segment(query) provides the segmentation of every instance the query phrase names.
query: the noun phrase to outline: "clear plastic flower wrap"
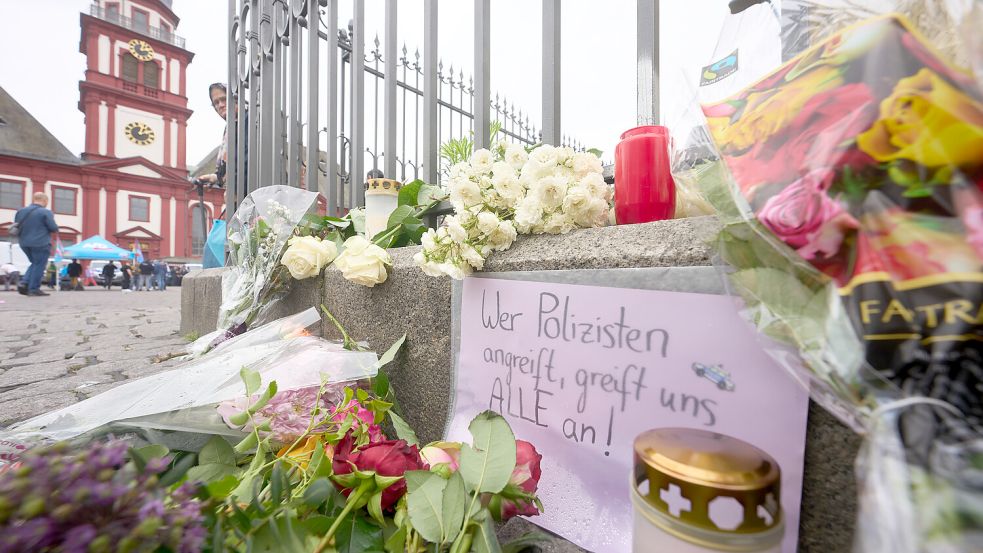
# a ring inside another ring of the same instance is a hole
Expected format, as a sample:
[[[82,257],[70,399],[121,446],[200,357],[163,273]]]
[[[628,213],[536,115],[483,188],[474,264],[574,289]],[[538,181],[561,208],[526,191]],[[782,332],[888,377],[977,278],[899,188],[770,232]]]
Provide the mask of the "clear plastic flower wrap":
[[[744,299],[744,313],[763,334],[794,347],[803,362],[813,398],[866,438],[858,460],[860,510],[855,547],[857,551],[903,553],[983,550],[983,274],[983,97],[970,74],[954,67],[906,20],[888,15],[862,22],[809,48],[755,84],[721,102],[679,114],[671,126],[679,147],[674,153],[674,178],[696,184],[718,213],[722,228],[717,241],[719,264],[733,290]],[[769,351],[788,370],[803,376],[784,349]]]
[[[284,404],[308,391],[323,389],[321,395],[329,402],[342,387],[376,376],[380,363],[374,352],[345,350],[341,344],[310,335],[305,329],[320,320],[313,307],[303,313],[272,322],[225,342],[206,356],[196,358],[172,370],[128,382],[78,403],[16,424],[0,435],[0,440],[13,444],[72,439],[80,436],[99,434],[110,424],[115,432],[130,429],[173,431],[243,437],[242,432],[227,425],[215,407],[223,402],[234,402],[245,396],[241,372],[243,368],[258,373],[262,386],[276,380],[279,399],[273,402]]]
[[[191,347],[192,354],[201,353],[263,321],[265,313],[275,301],[283,297],[288,289],[290,276],[280,262],[288,242],[303,219],[316,204],[317,194],[296,188],[278,185],[259,188],[248,195],[242,202],[229,223],[228,238],[229,257],[228,268],[222,277],[222,301],[218,318],[217,331],[198,339]]]

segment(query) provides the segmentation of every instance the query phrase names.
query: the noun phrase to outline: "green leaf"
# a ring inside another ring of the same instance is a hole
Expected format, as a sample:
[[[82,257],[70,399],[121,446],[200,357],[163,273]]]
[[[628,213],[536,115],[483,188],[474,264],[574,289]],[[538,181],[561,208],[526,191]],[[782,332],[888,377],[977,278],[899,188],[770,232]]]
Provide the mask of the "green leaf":
[[[384,366],[393,360],[396,354],[403,344],[406,338],[405,333],[401,338],[394,343],[379,359],[374,367],[377,370]]]
[[[252,450],[258,446],[258,440],[255,433],[250,433],[234,447],[234,451],[238,453],[245,453]]]
[[[367,509],[371,517],[381,526],[385,526],[385,519],[383,515],[381,505],[382,491],[379,491],[371,496],[367,504]]]
[[[313,515],[305,518],[302,523],[310,534],[318,536],[322,536],[327,533],[332,523],[332,518],[324,515]]]
[[[236,488],[239,482],[238,478],[234,474],[229,474],[217,480],[207,483],[205,487],[211,497],[219,500],[224,499]]]
[[[396,433],[397,437],[405,441],[410,445],[419,445],[419,441],[414,431],[407,422],[391,410],[388,413]]]
[[[587,150],[586,151],[586,152],[594,155],[599,158],[602,157],[603,151],[597,148],[591,148]]]
[[[280,462],[275,462],[270,478],[270,494],[272,502],[275,506],[280,504],[283,499],[284,487],[283,483],[284,477],[283,470]]]
[[[418,197],[421,189],[425,184],[421,179],[417,179],[407,184],[406,184],[400,189],[398,197],[398,206],[414,206],[419,205]]]
[[[384,544],[386,553],[404,553],[407,534],[407,530],[406,526],[400,526],[389,538]]]
[[[360,404],[364,404],[368,398],[368,392],[360,387],[356,392],[356,397]]]
[[[256,392],[260,388],[262,381],[259,373],[244,366],[240,371],[240,375],[245,385],[246,391],[246,395],[250,396]]]
[[[221,463],[205,463],[190,468],[187,473],[189,480],[197,481],[205,483],[211,482],[223,479],[227,476],[234,475],[235,470],[234,466]]]
[[[329,479],[324,477],[320,477],[311,482],[304,493],[302,503],[312,507],[317,507],[326,502],[332,494],[332,491],[336,489]]]
[[[472,550],[475,553],[501,553],[501,548],[496,535],[494,525],[491,517],[487,510],[481,511],[480,524],[476,527],[472,544]]]
[[[159,484],[163,487],[168,487],[178,482],[183,478],[190,468],[196,464],[197,460],[197,456],[193,454],[185,454],[181,455],[177,455],[170,469],[160,477]]]
[[[231,495],[238,498],[247,498],[253,491],[253,486],[258,476],[260,476],[262,469],[266,462],[267,446],[266,441],[262,441],[257,444],[254,456],[249,466],[241,478],[239,486],[235,489]]]
[[[468,498],[465,488],[463,479],[459,472],[456,472],[451,475],[443,492],[442,509],[443,526],[446,531],[445,542],[452,542],[458,537],[464,520],[465,510],[465,504]]]
[[[255,533],[255,539],[252,550],[253,552],[286,553],[309,553],[306,543],[309,536],[306,526],[290,516],[283,517],[267,521],[266,525]]]
[[[514,435],[509,425],[503,417],[491,411],[485,411],[477,416],[469,425],[469,430],[473,437],[473,445],[462,445],[460,471],[469,488],[478,492],[498,493],[505,487],[515,467],[516,459],[516,448]]]
[[[225,439],[219,436],[213,436],[205,445],[199,453],[199,465],[212,464],[236,465],[236,461],[234,449]]]
[[[384,553],[383,534],[382,529],[358,513],[352,513],[342,522],[335,534],[335,544],[338,553]]]
[[[407,484],[407,499],[408,515],[413,526],[420,535],[428,541],[436,543],[444,543],[449,530],[444,526],[443,505],[443,493],[448,481],[436,474],[426,471],[408,471],[404,474]]]
[[[412,216],[415,210],[412,206],[406,205],[400,205],[391,214],[388,220],[387,229],[390,229],[398,225],[402,224],[405,219]]]
[[[373,385],[373,391],[377,397],[385,399],[389,393],[390,387],[390,383],[388,375],[384,371],[379,371],[374,380]]]
[[[142,460],[147,461],[157,458],[162,458],[169,454],[169,449],[165,446],[156,444],[149,445],[131,450],[135,454],[139,455]]]

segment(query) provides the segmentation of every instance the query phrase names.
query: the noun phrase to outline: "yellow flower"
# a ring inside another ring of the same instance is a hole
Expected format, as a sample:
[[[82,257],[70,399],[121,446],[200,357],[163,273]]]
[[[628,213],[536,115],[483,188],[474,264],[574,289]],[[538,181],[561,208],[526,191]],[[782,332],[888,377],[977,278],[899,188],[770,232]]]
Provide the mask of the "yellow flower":
[[[880,103],[880,118],[871,129],[859,135],[857,141],[859,148],[878,161],[884,162],[902,159],[913,161],[928,167],[978,165],[983,163],[983,105],[962,93],[929,69],[923,68],[916,75],[899,80],[893,93]]]
[[[783,81],[775,88],[750,93],[747,98],[747,103],[738,119],[731,123],[728,118],[709,118],[708,123],[715,138],[726,152],[742,151],[773,136],[787,126],[811,98],[820,93],[843,84],[842,73],[839,68],[824,65],[807,72],[789,81]]]
[[[325,447],[322,443],[320,436],[315,435],[309,437],[303,442],[292,449],[288,446],[284,446],[276,455],[280,458],[286,458],[293,461],[306,470],[314,452],[320,447]],[[333,455],[329,445],[326,453],[329,460]]]

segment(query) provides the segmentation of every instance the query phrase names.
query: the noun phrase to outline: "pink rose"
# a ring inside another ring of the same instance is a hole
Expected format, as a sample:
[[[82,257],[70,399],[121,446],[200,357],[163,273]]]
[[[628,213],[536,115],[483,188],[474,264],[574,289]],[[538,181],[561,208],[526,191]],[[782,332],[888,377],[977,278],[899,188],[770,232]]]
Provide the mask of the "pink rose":
[[[455,472],[459,469],[461,444],[452,442],[436,442],[431,445],[424,447],[420,452],[422,460],[431,466],[432,468],[442,464],[446,465],[451,473]]]
[[[542,457],[531,443],[523,440],[516,440],[516,466],[509,480],[508,486],[515,486],[527,493],[532,494],[536,492],[541,475],[541,463]],[[501,510],[501,519],[506,520],[517,515],[530,516],[538,515],[539,511],[534,503],[522,500],[503,500]]]
[[[356,418],[368,427],[368,432],[370,443],[374,443],[382,441],[386,439],[380,426],[375,423],[375,416],[373,412],[365,408],[356,400],[352,400],[351,404],[347,408],[338,410],[332,415],[331,421],[342,423],[348,414],[354,414]]]
[[[829,197],[827,193],[835,173],[820,169],[811,172],[786,187],[778,194],[769,198],[757,214],[758,219],[781,240],[798,251],[805,259],[813,259],[819,254],[828,258],[837,252],[848,229],[858,227],[857,221],[847,213],[838,202]]]

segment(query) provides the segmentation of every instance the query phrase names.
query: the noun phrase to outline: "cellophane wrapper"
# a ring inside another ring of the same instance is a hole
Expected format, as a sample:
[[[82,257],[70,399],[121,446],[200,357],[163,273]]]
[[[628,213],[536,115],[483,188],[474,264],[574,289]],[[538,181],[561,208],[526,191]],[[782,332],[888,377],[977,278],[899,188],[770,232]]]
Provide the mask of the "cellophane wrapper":
[[[280,263],[288,241],[309,212],[316,206],[317,194],[293,187],[279,185],[259,188],[248,195],[242,202],[228,225],[228,266],[222,277],[222,297],[216,331],[199,338],[188,348],[191,355],[200,355],[223,341],[240,334],[256,324],[264,322],[269,309],[289,291],[290,275]]]
[[[813,398],[866,437],[857,463],[860,495],[856,551],[901,553],[983,551],[983,224],[983,96],[972,73],[957,68],[902,16],[881,16],[853,25],[805,50],[754,85],[721,102],[692,111],[675,124],[674,179],[695,184],[717,211],[722,227],[718,240],[719,264],[733,290],[744,298],[745,314],[763,334],[795,347],[807,372],[803,376],[782,349],[770,351],[780,364],[809,381]],[[702,114],[706,127],[693,126]]]
[[[263,325],[222,344],[204,356],[195,358],[171,370],[127,382],[83,401],[21,422],[0,433],[0,441],[4,446],[0,462],[14,462],[21,451],[40,443],[62,440],[84,440],[109,432],[119,433],[157,431],[203,435],[223,435],[234,441],[245,436],[240,430],[228,426],[215,409],[220,403],[240,401],[247,394],[239,371],[244,367],[260,373],[263,390],[272,380],[277,383],[278,394],[324,387],[325,398],[340,397],[344,386],[358,386],[378,373],[378,357],[374,352],[345,350],[340,343],[313,336],[305,329],[321,321],[313,307],[305,312]]]

